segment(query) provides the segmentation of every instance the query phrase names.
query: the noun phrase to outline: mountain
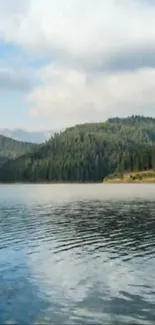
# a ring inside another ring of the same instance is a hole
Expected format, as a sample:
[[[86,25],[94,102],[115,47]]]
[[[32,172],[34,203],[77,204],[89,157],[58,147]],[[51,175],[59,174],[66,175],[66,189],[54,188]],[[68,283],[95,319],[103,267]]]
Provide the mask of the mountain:
[[[38,146],[35,144],[30,143],[26,142],[23,142],[17,141],[7,137],[0,135],[0,166],[5,163],[8,159],[14,159],[22,155],[27,152],[31,151],[31,150],[36,148]]]
[[[95,123],[78,125],[67,129],[59,134],[54,135],[51,139],[34,150],[4,164],[0,170],[0,180],[4,182],[15,181],[31,181],[35,182],[46,181],[101,181],[110,174],[115,173],[123,174],[126,171],[131,171],[151,169],[155,169],[155,119],[147,117],[137,116],[132,116],[127,118],[112,118],[103,123]]]
[[[9,137],[18,141],[28,142],[35,143],[42,143],[48,140],[54,133],[54,131],[28,131],[21,129],[17,129],[11,130],[7,128],[3,128],[5,129],[0,129],[0,134],[5,136],[8,137]]]

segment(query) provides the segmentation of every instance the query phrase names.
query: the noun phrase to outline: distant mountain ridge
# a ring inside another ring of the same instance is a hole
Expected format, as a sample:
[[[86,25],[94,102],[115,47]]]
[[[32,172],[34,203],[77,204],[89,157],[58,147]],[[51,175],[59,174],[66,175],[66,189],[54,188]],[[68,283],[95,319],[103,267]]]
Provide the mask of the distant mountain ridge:
[[[17,158],[22,155],[29,152],[37,147],[39,147],[39,144],[36,144],[27,142],[17,141],[11,138],[1,135],[0,136],[0,167],[4,163],[10,159],[14,159]]]
[[[2,135],[13,139],[18,141],[34,143],[42,143],[50,139],[50,137],[57,131],[49,131],[51,130],[43,131],[28,131],[20,128],[12,130],[8,128],[1,128],[0,131],[0,135]]]

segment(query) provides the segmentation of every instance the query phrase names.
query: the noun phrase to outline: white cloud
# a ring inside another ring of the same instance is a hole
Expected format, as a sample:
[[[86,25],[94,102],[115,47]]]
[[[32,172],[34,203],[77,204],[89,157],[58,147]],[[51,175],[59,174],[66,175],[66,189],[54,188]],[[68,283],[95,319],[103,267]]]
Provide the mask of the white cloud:
[[[147,115],[148,109],[155,108],[155,93],[154,89],[155,81],[155,69],[141,69],[136,71],[96,75],[96,77],[89,75],[86,73],[71,69],[59,68],[60,69],[49,66],[42,70],[40,74],[43,85],[33,91],[29,96],[29,100],[32,104],[32,108],[30,111],[31,116],[43,116],[50,117],[52,122],[53,120],[56,125],[62,125],[66,126],[77,123],[83,122],[103,120],[109,116],[139,113]]]
[[[0,0],[0,38],[7,42],[11,42],[19,45],[28,52],[33,54],[36,58],[42,56],[51,62],[48,66],[39,71],[38,78],[40,85],[34,91],[29,94],[29,100],[32,106],[29,114],[35,116],[45,116],[51,118],[51,122],[61,126],[88,121],[102,120],[113,115],[126,115],[134,113],[146,113],[154,107],[155,103],[154,87],[155,81],[155,58],[155,15],[155,6],[148,1],[142,0],[56,0]]]
[[[155,36],[155,7],[148,6],[144,6],[144,2],[133,0],[66,0],[26,0],[21,2],[21,0],[16,0],[10,11],[11,0],[0,0],[0,35],[4,40],[18,43],[27,49],[36,53],[46,55],[58,62],[66,64],[72,63],[87,65],[98,66],[101,62],[105,63],[109,60],[109,56],[115,57],[116,54],[137,49],[154,48]]]

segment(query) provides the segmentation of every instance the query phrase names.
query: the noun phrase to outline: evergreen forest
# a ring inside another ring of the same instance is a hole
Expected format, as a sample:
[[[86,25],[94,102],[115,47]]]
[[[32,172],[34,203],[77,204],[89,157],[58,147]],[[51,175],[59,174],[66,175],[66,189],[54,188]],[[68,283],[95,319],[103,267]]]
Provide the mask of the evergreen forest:
[[[12,147],[4,146],[3,153],[9,155],[10,159],[1,166],[0,171],[0,181],[3,182],[100,182],[109,175],[114,174],[122,174],[126,172],[148,170],[155,169],[155,119],[150,117],[135,116],[124,118],[112,118],[102,123],[93,123],[77,125],[69,128],[62,132],[51,137],[49,141],[41,145],[33,147],[29,144],[24,144],[21,150],[20,143],[16,145],[12,143]]]

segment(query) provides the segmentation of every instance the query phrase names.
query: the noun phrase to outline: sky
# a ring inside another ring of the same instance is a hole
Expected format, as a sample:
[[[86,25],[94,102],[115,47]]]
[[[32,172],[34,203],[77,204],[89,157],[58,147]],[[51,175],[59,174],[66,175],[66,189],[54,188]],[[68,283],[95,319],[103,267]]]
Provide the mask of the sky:
[[[0,124],[0,128],[22,128],[34,130],[58,129],[79,123],[103,121],[112,116],[125,116],[136,114],[155,117],[155,0],[39,0],[0,0]]]

